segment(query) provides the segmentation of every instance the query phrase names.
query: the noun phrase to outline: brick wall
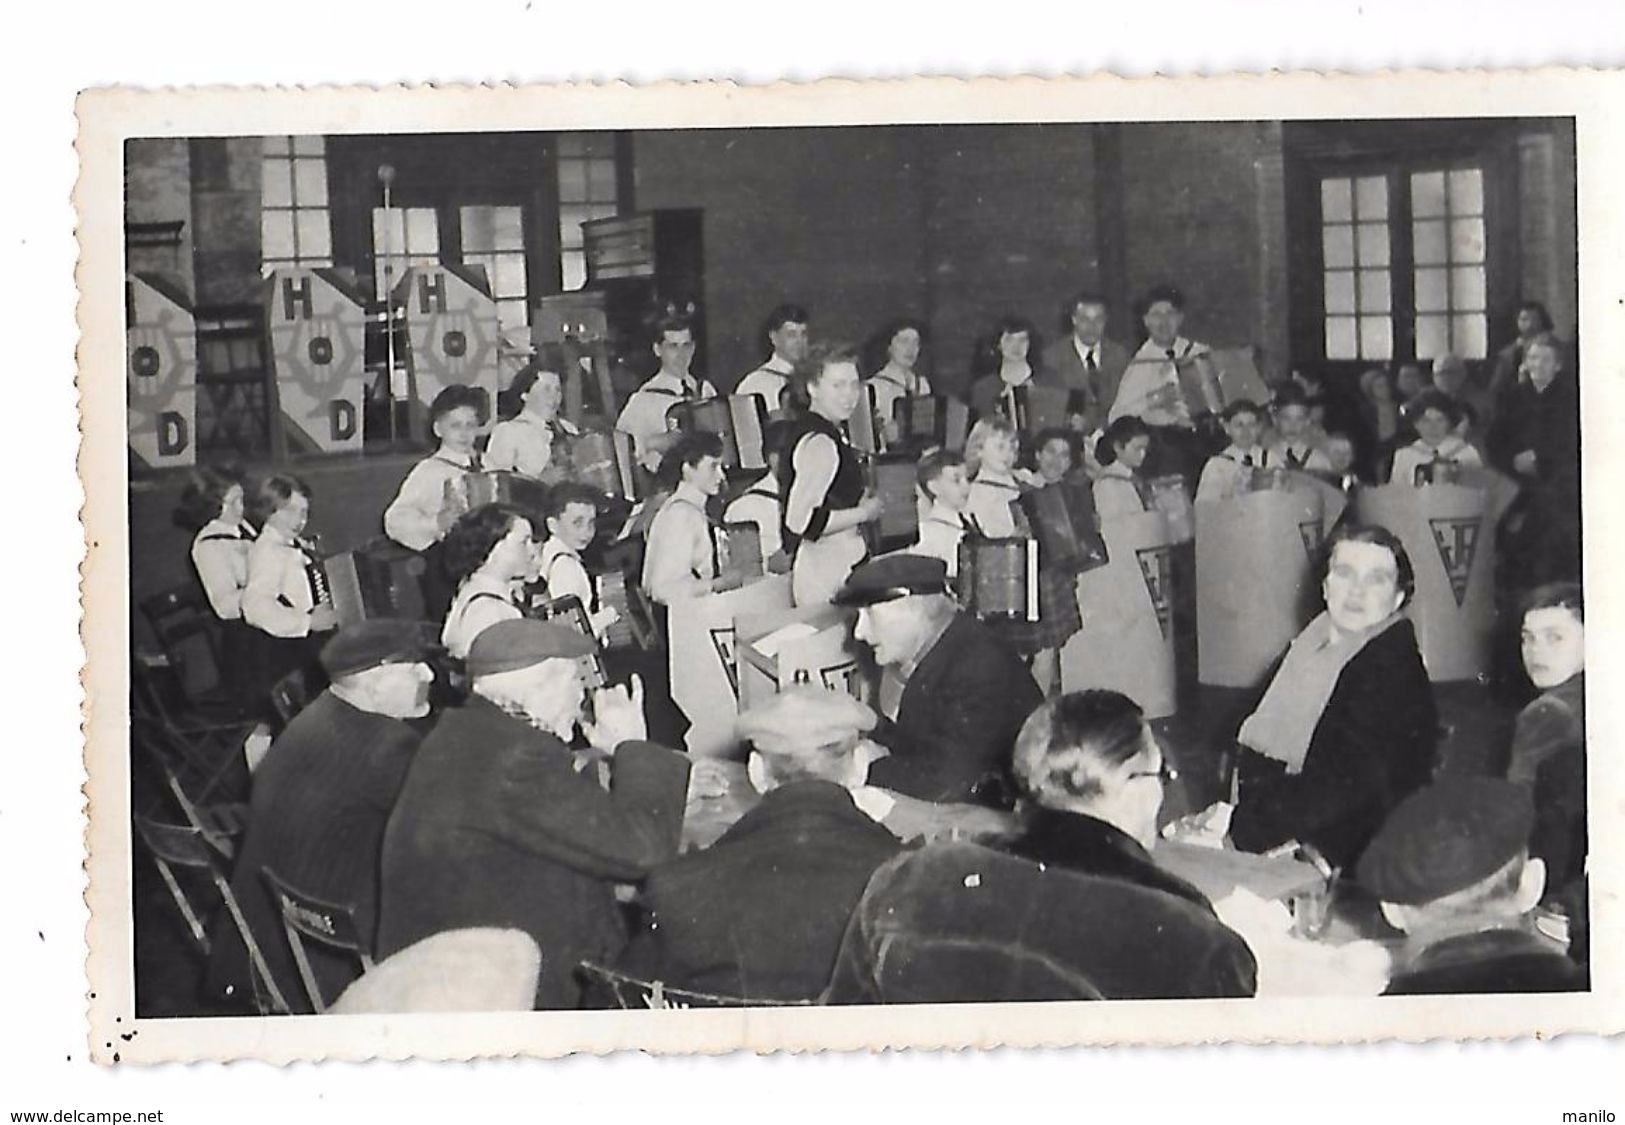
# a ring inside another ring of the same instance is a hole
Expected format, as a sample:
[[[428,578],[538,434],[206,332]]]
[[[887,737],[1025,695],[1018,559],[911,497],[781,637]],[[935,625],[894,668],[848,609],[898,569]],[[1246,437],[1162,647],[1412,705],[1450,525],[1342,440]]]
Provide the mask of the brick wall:
[[[194,267],[198,303],[205,306],[256,303],[260,279],[261,233],[260,225],[262,142],[258,137],[246,138],[203,138],[190,141],[192,177],[192,218],[195,231]]]

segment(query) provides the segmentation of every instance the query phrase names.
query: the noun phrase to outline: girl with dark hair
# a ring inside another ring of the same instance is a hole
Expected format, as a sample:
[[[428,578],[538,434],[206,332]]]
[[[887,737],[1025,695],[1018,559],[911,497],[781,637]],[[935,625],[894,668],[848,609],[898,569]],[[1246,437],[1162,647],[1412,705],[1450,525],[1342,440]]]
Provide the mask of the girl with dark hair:
[[[488,626],[522,616],[515,602],[516,590],[527,580],[537,576],[537,553],[530,520],[516,508],[503,504],[488,504],[460,516],[445,539],[445,558],[449,576],[456,584],[456,591],[442,629],[441,642],[453,658],[465,659],[475,638]]]
[[[1447,478],[1439,474],[1441,466],[1456,469],[1477,469],[1482,467],[1482,459],[1477,450],[1456,432],[1462,419],[1462,406],[1442,391],[1433,389],[1422,392],[1408,406],[1418,438],[1395,451],[1390,476],[1391,483],[1416,487],[1429,483],[1447,483]]]
[[[1093,495],[1097,514],[1102,524],[1114,516],[1139,514],[1152,508],[1149,488],[1140,471],[1148,455],[1152,438],[1151,428],[1137,416],[1125,415],[1110,423],[1096,445],[1096,459],[1102,469],[1093,483]]]
[[[781,491],[785,498],[784,526],[786,545],[793,545],[792,592],[795,606],[827,603],[868,552],[860,527],[879,518],[881,502],[866,491],[863,467],[841,430],[863,397],[854,349],[842,343],[819,344],[798,371],[795,381],[809,408],[796,422],[785,443],[789,453],[780,463]]]
[[[200,466],[193,470],[174,514],[175,523],[195,532],[189,554],[201,587],[221,626],[220,641],[221,684],[231,699],[250,711],[257,705],[262,684],[253,669],[257,657],[250,628],[243,620],[243,595],[247,584],[249,551],[257,533],[246,518],[244,480],[235,467]]]
[[[566,479],[571,470],[570,445],[580,433],[579,427],[559,414],[563,400],[561,356],[553,355],[555,346],[545,345],[544,356],[523,368],[515,377],[508,393],[521,406],[516,416],[494,427],[487,448],[485,467],[492,470],[510,470],[550,484]]]
[[[997,321],[991,334],[980,342],[973,371],[978,376],[972,385],[970,396],[972,408],[983,418],[996,413],[1012,421],[1016,418],[1015,393],[1018,389],[1049,381],[1032,358],[1040,353],[1037,333],[1030,321],[1018,315],[1006,315]]]
[[[262,530],[249,550],[247,579],[242,600],[243,619],[260,632],[266,684],[273,685],[296,668],[314,672],[316,655],[338,623],[331,603],[317,603],[311,570],[317,565],[312,542],[303,535],[309,516],[311,494],[307,485],[296,477],[278,474],[264,480],[252,497],[251,514]]]
[[[895,444],[899,437],[899,429],[895,419],[895,405],[901,399],[932,395],[930,381],[917,370],[925,344],[925,328],[922,322],[906,317],[891,321],[873,338],[867,348],[869,362],[865,367],[870,373],[864,384],[872,391],[874,409],[881,424],[887,445]]]
[[[1400,540],[1382,527],[1345,526],[1333,534],[1326,549],[1322,592],[1326,608],[1289,645],[1258,705],[1239,728],[1231,838],[1242,851],[1265,852],[1291,840],[1314,846],[1336,867],[1348,868],[1401,799],[1430,780],[1436,758],[1437,712],[1412,622],[1401,611],[1414,593],[1415,572]]]

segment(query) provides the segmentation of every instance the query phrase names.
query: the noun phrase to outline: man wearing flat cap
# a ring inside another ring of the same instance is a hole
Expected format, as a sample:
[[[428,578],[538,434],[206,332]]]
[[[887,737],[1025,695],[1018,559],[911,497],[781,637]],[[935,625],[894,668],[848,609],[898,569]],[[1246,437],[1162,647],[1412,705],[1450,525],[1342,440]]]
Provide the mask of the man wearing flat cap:
[[[810,686],[794,686],[739,717],[739,738],[753,747],[748,773],[763,799],[706,850],[690,854],[653,872],[644,887],[645,921],[619,967],[632,975],[689,990],[756,1000],[796,1000],[816,997],[827,983],[846,922],[874,869],[901,851],[901,842],[877,821],[889,811],[892,799],[863,783],[872,747],[863,737],[877,724],[875,712],[848,694]]]
[[[591,641],[566,626],[521,618],[492,625],[476,637],[466,661],[471,694],[466,704],[442,715],[414,762],[384,836],[378,952],[386,955],[443,930],[480,926],[518,928],[536,940],[543,958],[536,999],[538,1008],[576,1007],[580,996],[574,970],[579,961],[614,959],[626,937],[614,885],[641,881],[651,868],[676,855],[690,764],[683,755],[646,742],[641,681],[595,692],[592,722],[584,722],[585,683],[582,660],[595,652]],[[593,769],[578,773],[568,745],[579,725],[594,749],[611,757],[611,785],[600,786]]]
[[[406,721],[426,716],[432,673],[427,663],[428,627],[416,622],[375,618],[342,628],[323,648],[319,658],[331,681],[327,689],[290,721],[253,774],[249,827],[233,871],[232,888],[285,1001],[297,1012],[311,1010],[261,871],[268,868],[289,885],[315,898],[351,906],[359,933],[370,942],[377,920],[379,852],[384,829],[420,739],[420,731]],[[215,927],[209,993],[228,1006],[253,1003],[247,953],[236,927],[226,922]],[[355,958],[310,942],[306,949],[317,983],[329,1002],[360,972]]]
[[[896,553],[857,566],[835,598],[835,604],[860,608],[855,636],[870,646],[893,686],[881,694],[882,719],[873,737],[891,753],[870,768],[870,783],[931,802],[987,801],[1001,804],[999,794],[1007,793],[1012,744],[1025,719],[1042,702],[1042,693],[1021,660],[979,620],[960,611],[948,592],[945,562],[940,559]]]
[[[1394,811],[1359,860],[1358,881],[1382,902],[1383,915],[1408,938],[1386,994],[1522,993],[1584,990],[1587,986],[1585,972],[1531,928],[1529,916],[1543,894],[1546,872],[1542,861],[1527,854],[1534,813],[1526,788],[1495,777],[1447,776],[1408,797]]]

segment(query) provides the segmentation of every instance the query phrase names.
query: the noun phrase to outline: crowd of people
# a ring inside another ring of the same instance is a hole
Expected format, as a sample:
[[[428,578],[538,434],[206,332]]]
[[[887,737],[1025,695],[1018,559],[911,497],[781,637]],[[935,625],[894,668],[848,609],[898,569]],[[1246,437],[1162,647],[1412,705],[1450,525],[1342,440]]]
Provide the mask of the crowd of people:
[[[313,495],[296,477],[278,472],[251,488],[226,470],[198,469],[182,503],[198,578],[218,619],[230,691],[253,712],[290,673],[326,687],[286,722],[252,779],[251,814],[231,885],[269,968],[257,970],[241,928],[218,924],[207,986],[215,1004],[249,1006],[269,972],[294,1010],[319,1006],[295,975],[263,872],[350,912],[369,958],[383,961],[443,932],[490,926],[524,932],[540,950],[537,1008],[605,1004],[605,979],[637,979],[731,1004],[1253,996],[1261,949],[1196,887],[1156,859],[1165,836],[1264,855],[1305,849],[1380,906],[1394,950],[1388,992],[1518,991],[1585,987],[1585,772],[1577,389],[1572,363],[1538,303],[1519,311],[1518,338],[1477,380],[1458,358],[1368,371],[1353,390],[1297,369],[1262,402],[1227,398],[1210,348],[1182,335],[1184,297],[1166,285],[1144,295],[1137,350],[1108,338],[1105,299],[1086,291],[1066,302],[1067,333],[1044,349],[1024,318],[999,320],[978,362],[963,445],[910,446],[900,404],[933,395],[922,323],[893,321],[864,349],[814,338],[806,309],[780,305],[764,326],[770,355],[734,391],[759,398],[765,471],[731,481],[724,436],[673,424],[672,407],[716,398],[716,387],[693,371],[693,325],[669,316],[653,332],[657,368],[615,417],[651,498],[631,555],[605,562],[605,493],[584,481],[571,452],[587,431],[562,415],[562,363],[534,362],[506,390],[516,413],[494,424],[478,391],[449,386],[428,411],[437,448],[409,471],[381,518],[387,537],[420,556],[426,622],[378,618],[344,626],[309,578],[318,551],[304,535]],[[1421,488],[1488,465],[1522,487],[1501,522],[1501,599],[1521,628],[1522,662],[1538,697],[1521,713],[1494,777],[1440,771],[1438,710],[1409,610],[1417,579],[1404,543],[1387,529],[1345,521],[1326,539],[1318,611],[1286,649],[1228,742],[1218,800],[1167,825],[1162,800],[1175,772],[1139,704],[1122,693],[1062,682],[1060,651],[1083,625],[1075,568],[1040,559],[1034,615],[980,618],[956,585],[967,538],[1032,539],[1031,494],[1067,487],[1087,498],[1087,536],[1156,508],[1154,481],[1202,504],[1235,497],[1268,471],[1307,473],[1345,492],[1385,482]],[[606,573],[632,586],[658,639],[674,606],[751,580],[726,562],[720,523],[756,525],[766,574],[787,574],[795,607],[840,606],[878,673],[866,698],[798,683],[737,716],[737,773],[680,752],[688,717],[671,697],[669,669],[684,653],[634,650],[617,637],[628,609],[605,596]],[[885,509],[852,433],[857,412],[870,411],[875,443],[916,461],[918,539],[882,554],[871,532]],[[448,503],[468,473],[513,472],[546,489],[538,505]],[[732,785],[751,795],[719,839],[696,848],[683,825],[696,802]],[[361,973],[355,957],[316,951],[317,989],[330,1003]],[[1062,416],[1039,428],[1026,416],[1033,386],[1064,391]],[[567,596],[581,608],[581,629],[534,611]],[[1534,919],[1567,918],[1567,945],[1541,936]]]

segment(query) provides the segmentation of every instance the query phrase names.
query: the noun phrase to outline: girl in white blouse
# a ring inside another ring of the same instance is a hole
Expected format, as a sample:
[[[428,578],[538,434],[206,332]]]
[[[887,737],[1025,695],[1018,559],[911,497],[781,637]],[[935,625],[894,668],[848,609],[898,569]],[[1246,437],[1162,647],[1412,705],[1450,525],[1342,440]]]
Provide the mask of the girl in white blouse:
[[[310,573],[316,562],[310,542],[303,537],[310,511],[310,489],[292,475],[274,475],[264,480],[254,494],[253,509],[262,527],[248,554],[248,573],[242,601],[243,620],[260,632],[268,681],[271,685],[296,669],[316,673],[316,654],[338,624],[332,605],[317,603]]]
[[[264,686],[252,667],[257,655],[249,627],[243,622],[242,603],[248,576],[248,554],[257,532],[245,517],[245,494],[241,476],[232,469],[200,466],[192,472],[173,517],[177,524],[195,532],[189,554],[203,592],[220,625],[219,664],[220,684],[229,698],[243,708],[253,708]]]
[[[442,629],[441,640],[451,657],[465,659],[475,638],[490,625],[522,616],[516,598],[525,581],[534,579],[537,571],[537,552],[531,521],[517,509],[504,504],[489,504],[466,513],[455,522],[445,540],[445,557],[449,575],[458,586]]]

